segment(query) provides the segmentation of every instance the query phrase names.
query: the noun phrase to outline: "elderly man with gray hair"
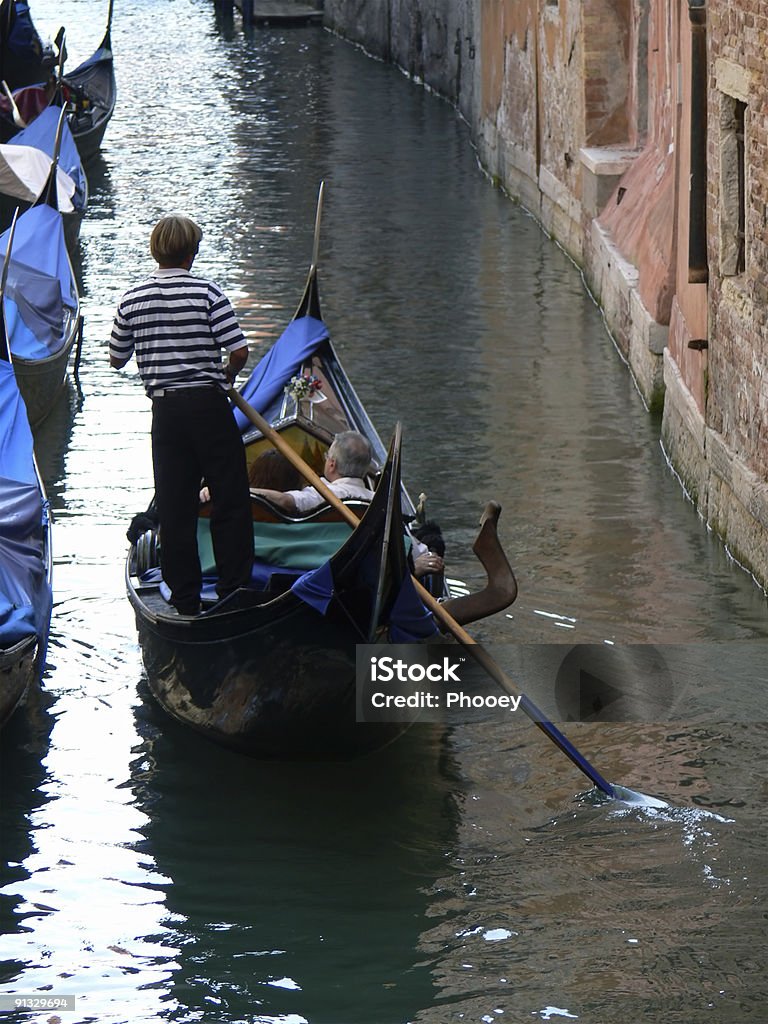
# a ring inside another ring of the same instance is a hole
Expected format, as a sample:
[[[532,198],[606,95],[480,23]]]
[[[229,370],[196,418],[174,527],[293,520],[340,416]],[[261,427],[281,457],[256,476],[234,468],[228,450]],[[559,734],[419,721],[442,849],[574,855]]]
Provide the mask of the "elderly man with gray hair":
[[[372,450],[368,438],[354,430],[337,433],[326,455],[323,480],[340,499],[349,498],[370,501],[374,493],[366,484],[363,478],[371,469]],[[261,488],[251,490],[252,494],[266,497],[288,514],[300,514],[322,504],[325,499],[313,486],[307,486],[299,490],[280,491]],[[420,577],[430,573],[441,573],[444,569],[444,562],[442,557],[415,538],[412,538],[412,551],[415,575]]]
[[[368,439],[355,430],[337,433],[326,455],[322,479],[339,498],[351,498],[370,501],[374,493],[366,484],[364,478],[371,468],[372,452]],[[313,486],[307,486],[299,490],[280,491],[262,488],[253,489],[252,493],[267,498],[284,511],[291,515],[300,514],[322,504],[325,499]]]

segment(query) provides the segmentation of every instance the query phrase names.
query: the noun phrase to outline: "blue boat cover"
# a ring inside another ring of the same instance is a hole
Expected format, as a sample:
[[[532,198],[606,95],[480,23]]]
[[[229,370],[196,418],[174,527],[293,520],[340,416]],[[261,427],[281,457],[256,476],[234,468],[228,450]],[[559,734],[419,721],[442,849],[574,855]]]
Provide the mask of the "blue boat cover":
[[[112,51],[103,47],[99,47],[89,58],[84,61],[73,71],[66,74],[65,78],[74,79],[84,71],[97,65],[102,62],[113,62],[113,55]]]
[[[64,306],[77,309],[77,298],[66,248],[61,214],[47,205],[32,206],[17,219],[5,297],[6,326],[13,356],[27,359],[40,359],[49,357],[61,348],[65,340],[63,326]],[[7,249],[9,229],[0,236],[0,253]]]
[[[390,616],[390,641],[394,643],[409,643],[427,639],[438,633],[432,613],[425,607],[417,593],[410,575],[405,575],[398,596],[394,602]]]
[[[46,153],[49,157],[53,158],[57,128],[62,109],[57,106],[48,106],[27,126],[9,140],[9,145],[25,145],[34,147]],[[86,178],[77,147],[66,119],[63,124],[59,160],[59,166],[75,181],[75,193],[72,200],[76,210],[83,210],[87,194]]]
[[[324,615],[333,596],[334,588],[334,582],[329,561],[322,565],[304,574],[292,585],[291,589],[294,594],[306,603]]]
[[[26,637],[37,635],[42,646],[41,667],[44,663],[44,651],[50,621],[52,598],[47,573],[45,538],[48,510],[39,487],[33,461],[33,442],[25,407],[17,386],[13,368],[7,360],[0,359],[0,524],[0,648],[10,647]]]
[[[34,26],[28,4],[17,0],[13,4],[13,9],[9,14],[3,13],[3,19],[10,22],[10,30],[7,35],[6,44],[9,50],[18,55],[27,58],[30,62],[39,63],[42,44],[40,37]]]
[[[297,373],[304,362],[330,334],[323,322],[309,315],[292,321],[277,341],[255,366],[241,391],[243,397],[270,423],[277,418],[285,384]],[[242,433],[252,425],[239,409],[235,409],[234,415]]]

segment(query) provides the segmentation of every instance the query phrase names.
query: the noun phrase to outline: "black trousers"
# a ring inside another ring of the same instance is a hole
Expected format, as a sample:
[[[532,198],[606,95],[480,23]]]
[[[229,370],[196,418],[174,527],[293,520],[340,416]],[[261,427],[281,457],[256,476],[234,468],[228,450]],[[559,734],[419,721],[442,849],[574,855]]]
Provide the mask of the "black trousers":
[[[171,601],[183,613],[193,613],[200,606],[201,572],[197,545],[197,527],[201,479],[205,478],[212,500],[211,534],[218,575],[217,594],[221,598],[249,582],[254,555],[252,517],[244,447],[228,400],[219,388],[183,388],[153,400],[152,443],[156,503],[160,522],[161,564],[164,579],[171,591]]]

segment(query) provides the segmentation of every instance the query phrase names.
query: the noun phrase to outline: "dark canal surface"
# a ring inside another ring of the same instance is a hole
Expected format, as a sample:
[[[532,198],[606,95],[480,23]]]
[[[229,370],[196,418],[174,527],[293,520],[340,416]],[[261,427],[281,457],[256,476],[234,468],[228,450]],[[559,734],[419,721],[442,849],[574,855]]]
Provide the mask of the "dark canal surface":
[[[117,4],[114,29],[120,98],[101,158],[90,174],[92,201],[82,232],[80,259],[86,321],[81,401],[61,402],[37,441],[55,515],[55,607],[43,706],[28,727],[19,720],[3,735],[0,904],[0,992],[75,994],[77,1010],[59,1015],[64,1024],[172,1021],[362,1024],[574,1020],[589,1024],[765,1021],[766,860],[765,659],[728,656],[709,690],[709,711],[690,716],[709,640],[762,642],[768,634],[766,598],[702,525],[666,464],[652,423],[573,265],[526,214],[493,189],[477,167],[465,127],[448,105],[320,29],[243,33],[217,29],[210,0],[134,0]],[[503,503],[502,537],[520,578],[518,603],[474,632],[493,644],[691,644],[675,722],[574,724],[567,731],[607,778],[667,800],[669,808],[625,807],[584,796],[589,784],[527,720],[514,715],[441,731],[421,725],[383,754],[352,766],[257,764],[220,751],[171,726],[144,696],[135,628],[122,583],[126,525],[150,498],[149,406],[133,370],[118,375],[107,368],[106,347],[115,302],[128,283],[151,268],[146,239],[156,217],[175,209],[199,219],[206,231],[197,266],[232,295],[257,354],[281,331],[298,302],[310,253],[315,194],[321,178],[328,183],[321,252],[323,310],[346,367],[383,437],[402,419],[410,490],[424,490],[448,537],[451,574],[475,586],[482,576],[469,551],[482,505],[491,496]],[[32,10],[43,35],[66,23],[71,64],[90,53],[103,31],[103,6],[93,0],[35,0]],[[48,1021],[52,1012],[6,1018]]]

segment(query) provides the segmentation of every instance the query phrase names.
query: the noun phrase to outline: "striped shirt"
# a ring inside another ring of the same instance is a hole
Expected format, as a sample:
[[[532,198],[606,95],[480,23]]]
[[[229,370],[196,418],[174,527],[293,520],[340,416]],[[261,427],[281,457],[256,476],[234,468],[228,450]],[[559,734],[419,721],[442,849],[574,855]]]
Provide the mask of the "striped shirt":
[[[150,398],[167,388],[215,383],[225,389],[228,385],[222,361],[222,350],[232,351],[247,345],[229,301],[216,284],[195,276],[182,268],[160,268],[146,280],[128,290],[120,300],[111,335],[110,355],[124,361],[135,353],[139,373]]]

